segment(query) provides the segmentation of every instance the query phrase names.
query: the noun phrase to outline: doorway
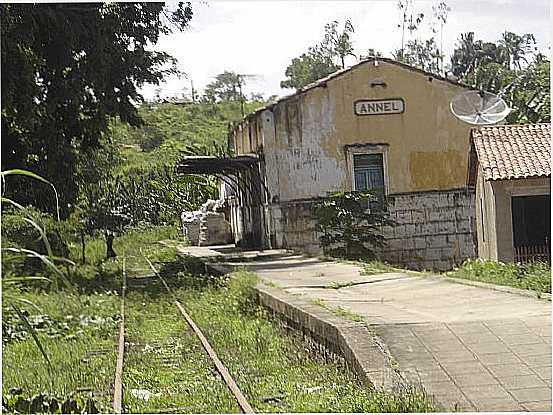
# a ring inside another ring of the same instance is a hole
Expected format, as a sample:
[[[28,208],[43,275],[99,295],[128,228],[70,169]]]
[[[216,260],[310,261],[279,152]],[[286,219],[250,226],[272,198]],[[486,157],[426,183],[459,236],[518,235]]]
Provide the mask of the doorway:
[[[512,197],[511,201],[513,230],[513,242],[516,262],[526,262],[527,260],[544,259],[549,260],[550,231],[551,221],[550,195],[535,195],[531,196],[520,196]]]

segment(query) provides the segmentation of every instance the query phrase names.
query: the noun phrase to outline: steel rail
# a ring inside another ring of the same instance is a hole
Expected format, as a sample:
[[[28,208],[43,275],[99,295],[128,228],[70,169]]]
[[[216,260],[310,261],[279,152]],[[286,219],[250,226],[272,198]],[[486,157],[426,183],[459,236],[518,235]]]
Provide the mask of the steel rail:
[[[123,256],[122,275],[123,280],[122,284],[121,301],[121,318],[119,334],[117,358],[115,376],[114,384],[113,407],[115,414],[122,414],[122,384],[123,362],[125,343],[124,337],[125,331],[125,318],[124,313],[126,289],[127,289],[126,282],[126,260]]]
[[[145,256],[144,256],[154,274],[159,278],[168,292],[173,298],[177,307],[188,324],[199,339],[215,366],[217,370],[222,377],[230,391],[234,396],[243,414],[254,414],[254,411],[247,401],[245,397],[232,377],[209,343],[207,339],[198,326],[194,322],[169,287],[164,279],[155,268],[149,259]]]

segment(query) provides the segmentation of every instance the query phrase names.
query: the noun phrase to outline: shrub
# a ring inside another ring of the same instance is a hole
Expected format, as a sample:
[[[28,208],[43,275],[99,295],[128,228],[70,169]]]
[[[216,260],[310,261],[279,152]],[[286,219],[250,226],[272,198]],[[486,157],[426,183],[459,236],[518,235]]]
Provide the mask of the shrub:
[[[375,259],[376,249],[385,245],[385,241],[381,232],[382,226],[394,224],[388,218],[387,206],[385,201],[369,192],[335,192],[314,204],[313,213],[317,221],[316,230],[322,233],[319,239],[325,254],[350,259]]]
[[[40,232],[28,221],[24,218],[30,219],[43,229],[52,250],[53,255],[57,257],[68,257],[69,253],[69,249],[67,243],[68,235],[75,231],[74,224],[68,221],[56,221],[51,214],[44,213],[32,207],[27,207],[25,211],[10,209],[5,210],[2,215],[2,225],[1,230],[3,245],[6,247],[24,248],[38,253],[44,255],[48,254],[44,241],[41,238]],[[7,255],[8,261],[3,261],[3,266],[7,266],[7,271],[22,271],[26,273],[35,273],[44,269],[44,264],[38,258],[22,257],[18,260]]]

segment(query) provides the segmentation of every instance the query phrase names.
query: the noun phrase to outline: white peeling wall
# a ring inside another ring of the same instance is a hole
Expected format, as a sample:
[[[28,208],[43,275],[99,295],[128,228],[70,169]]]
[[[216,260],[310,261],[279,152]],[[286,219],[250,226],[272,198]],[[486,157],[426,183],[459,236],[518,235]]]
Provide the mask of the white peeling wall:
[[[320,96],[315,98],[310,95],[302,95],[298,99],[287,101],[274,108],[274,119],[269,122],[271,111],[266,111],[262,114],[264,125],[264,133],[263,142],[267,173],[267,180],[272,196],[279,196],[272,201],[283,201],[324,196],[330,191],[342,189],[347,176],[345,168],[336,157],[336,153],[330,154],[324,149],[326,143],[337,142],[334,137],[335,132],[333,120],[334,116],[334,106],[326,91]]]

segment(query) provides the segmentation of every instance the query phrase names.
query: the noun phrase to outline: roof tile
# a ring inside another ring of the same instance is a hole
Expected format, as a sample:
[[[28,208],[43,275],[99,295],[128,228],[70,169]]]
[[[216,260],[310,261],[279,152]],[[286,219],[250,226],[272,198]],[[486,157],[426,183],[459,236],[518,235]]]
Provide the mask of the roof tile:
[[[485,180],[498,180],[548,176],[551,176],[550,154],[551,128],[550,124],[527,124],[523,125],[501,125],[481,127],[472,130],[472,136],[479,163],[484,175]]]

